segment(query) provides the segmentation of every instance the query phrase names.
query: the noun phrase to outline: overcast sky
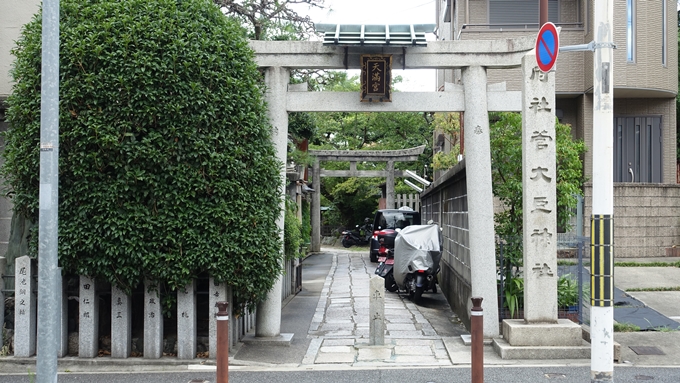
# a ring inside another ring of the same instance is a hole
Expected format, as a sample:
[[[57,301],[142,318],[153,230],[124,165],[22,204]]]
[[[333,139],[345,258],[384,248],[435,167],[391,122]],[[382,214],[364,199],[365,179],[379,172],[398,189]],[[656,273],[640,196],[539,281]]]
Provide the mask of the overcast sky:
[[[326,0],[324,10],[311,9],[307,6],[301,6],[293,8],[300,14],[308,14],[314,23],[351,24],[436,24],[435,5],[435,0]],[[404,91],[435,91],[435,70],[393,70],[393,75],[400,75],[404,78],[404,82],[397,85],[397,89]]]

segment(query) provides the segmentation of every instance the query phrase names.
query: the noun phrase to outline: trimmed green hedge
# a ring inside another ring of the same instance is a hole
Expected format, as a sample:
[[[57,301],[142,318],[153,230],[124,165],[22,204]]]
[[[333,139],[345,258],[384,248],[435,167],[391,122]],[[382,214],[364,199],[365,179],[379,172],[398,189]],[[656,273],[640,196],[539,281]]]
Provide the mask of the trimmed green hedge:
[[[59,260],[65,271],[103,279],[129,292],[146,278],[173,290],[181,289],[200,273],[209,272],[216,280],[233,286],[233,303],[237,307],[263,300],[279,274],[282,247],[276,222],[280,212],[280,164],[276,159],[262,94],[261,79],[242,28],[222,15],[216,6],[205,0],[62,0],[60,18],[60,139]],[[17,212],[36,222],[38,215],[41,46],[41,18],[38,14],[26,27],[13,53],[16,57],[13,74],[16,85],[8,100],[10,128],[6,135],[4,174]],[[31,250],[35,256],[38,242],[33,237]]]

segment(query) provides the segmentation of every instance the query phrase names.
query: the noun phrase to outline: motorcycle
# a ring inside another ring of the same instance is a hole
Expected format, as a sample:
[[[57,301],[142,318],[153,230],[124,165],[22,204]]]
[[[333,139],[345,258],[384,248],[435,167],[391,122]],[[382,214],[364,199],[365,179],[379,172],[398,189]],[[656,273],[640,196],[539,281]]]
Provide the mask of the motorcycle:
[[[343,247],[348,248],[354,245],[360,246],[368,244],[371,238],[372,230],[372,224],[368,224],[368,217],[363,226],[356,225],[356,230],[352,231],[350,230],[346,230],[341,233],[342,237],[342,242]]]
[[[406,291],[410,299],[415,303],[419,303],[424,292],[428,291],[437,292],[437,275],[440,271],[441,249],[441,241],[439,225],[433,224],[431,225],[411,225],[400,231],[395,240],[394,257],[394,264],[392,270],[393,278],[398,289]]]
[[[394,292],[398,291],[398,286],[397,286],[393,276],[394,254],[394,248],[388,248],[384,241],[384,231],[380,231],[379,235],[380,247],[378,253],[378,260],[379,264],[374,273],[384,278],[384,286],[387,291]],[[383,233],[382,238],[380,238],[380,233]]]

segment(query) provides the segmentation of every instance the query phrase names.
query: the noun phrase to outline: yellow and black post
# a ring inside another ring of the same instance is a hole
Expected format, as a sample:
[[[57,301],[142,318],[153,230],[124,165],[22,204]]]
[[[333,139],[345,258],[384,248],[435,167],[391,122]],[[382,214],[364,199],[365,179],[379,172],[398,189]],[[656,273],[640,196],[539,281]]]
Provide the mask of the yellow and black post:
[[[613,293],[614,289],[613,276],[613,269],[614,265],[613,258],[613,220],[611,215],[593,215],[591,219],[591,307],[613,307]]]

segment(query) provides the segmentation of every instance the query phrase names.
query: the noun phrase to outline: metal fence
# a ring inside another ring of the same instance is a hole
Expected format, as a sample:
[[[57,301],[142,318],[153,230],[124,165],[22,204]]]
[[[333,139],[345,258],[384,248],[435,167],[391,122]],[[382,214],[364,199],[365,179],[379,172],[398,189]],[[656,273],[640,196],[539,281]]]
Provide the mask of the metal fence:
[[[558,249],[565,250],[572,250],[573,258],[558,258],[558,275],[560,279],[558,283],[558,294],[576,294],[576,305],[558,308],[558,318],[566,318],[580,324],[590,324],[590,318],[590,276],[589,271],[585,266],[590,262],[590,238],[573,235],[566,235],[558,238]],[[498,239],[496,248],[498,272],[499,305],[498,303],[499,320],[508,319],[522,319],[524,303],[523,288],[515,288],[514,291],[521,290],[522,294],[518,296],[512,293],[514,288],[506,289],[507,283],[517,283],[516,281],[507,279],[507,274],[501,271],[509,269],[509,274],[518,278],[522,278],[521,238],[514,239]],[[515,310],[511,314],[509,301],[514,299],[517,297]],[[510,255],[515,251],[519,251],[519,259]],[[505,294],[510,291],[509,295]]]

